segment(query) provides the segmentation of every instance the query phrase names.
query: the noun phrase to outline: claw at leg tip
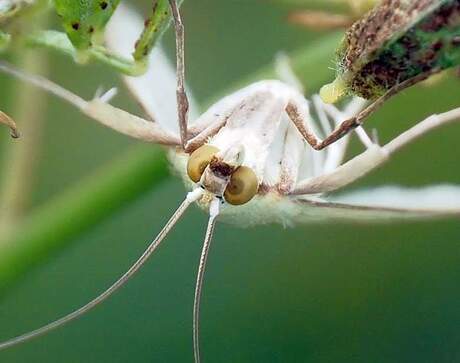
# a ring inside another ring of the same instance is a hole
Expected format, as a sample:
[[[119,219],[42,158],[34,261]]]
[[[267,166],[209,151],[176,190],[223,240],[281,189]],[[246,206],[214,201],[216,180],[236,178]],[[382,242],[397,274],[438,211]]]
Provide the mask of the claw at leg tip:
[[[15,139],[19,139],[21,137],[21,133],[16,129],[11,129],[10,134],[11,138]]]

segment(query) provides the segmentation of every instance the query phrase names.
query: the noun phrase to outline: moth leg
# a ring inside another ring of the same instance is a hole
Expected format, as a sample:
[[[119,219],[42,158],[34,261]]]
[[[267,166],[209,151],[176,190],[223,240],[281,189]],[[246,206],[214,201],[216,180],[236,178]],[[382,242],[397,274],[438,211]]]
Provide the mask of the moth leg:
[[[322,106],[327,113],[334,121],[334,126],[336,127],[340,124],[341,120],[352,117],[360,112],[365,107],[366,101],[362,99],[355,97],[351,102],[350,100],[350,105],[346,107],[344,111],[337,109],[334,105],[330,104],[326,104],[322,102],[320,97],[316,96],[319,102],[321,102]],[[360,126],[355,129],[357,135],[364,147],[369,148],[375,143],[370,137],[364,129],[364,128]],[[336,144],[335,142],[331,147]],[[332,129],[328,133],[332,132]]]
[[[330,171],[318,176],[299,181],[291,194],[297,195],[325,193],[334,191],[354,182],[367,174],[374,169],[378,167],[388,160],[389,154],[385,149],[377,145],[374,145],[362,153],[356,156],[352,159]]]
[[[91,101],[87,101],[68,90],[43,77],[26,73],[15,68],[4,61],[0,61],[0,71],[6,73],[31,84],[69,103],[78,109],[84,114],[106,126],[116,131],[140,140],[167,145],[180,145],[178,137],[162,129],[158,123],[149,121],[137,116],[131,114],[103,101],[109,97],[110,92],[101,99],[97,97]]]
[[[326,135],[330,133],[336,125],[338,121],[344,119],[344,115],[352,115],[352,114],[343,112],[332,106],[334,108],[329,108],[330,105],[325,104],[318,95],[312,95],[312,101],[319,123],[321,127],[322,135]],[[345,155],[348,144],[348,139],[344,139],[339,142],[333,144],[324,151],[326,154],[326,158],[323,164],[322,171],[327,172],[331,171],[341,164]],[[318,156],[318,153],[314,154]]]
[[[11,117],[4,113],[5,112],[0,111],[0,122],[10,128],[10,134],[12,138],[19,138],[20,136],[17,126],[15,122]]]
[[[293,123],[304,139],[313,149],[318,150],[318,145],[321,145],[321,139],[317,135],[313,129],[314,125],[313,124],[308,101],[299,93],[291,91],[293,92],[290,92],[289,99],[285,108],[285,110],[289,118]]]
[[[432,115],[401,134],[383,146],[379,146],[375,144],[364,152],[337,168],[333,171],[317,177],[304,180],[298,183],[292,194],[298,195],[331,192],[347,185],[359,179],[388,160],[394,154],[402,148],[422,136],[439,127],[456,121],[460,121],[460,107],[437,115]]]
[[[439,72],[439,69],[435,69],[429,72],[424,73],[400,83],[389,90],[383,95],[372,103],[357,115],[344,121],[328,136],[323,141],[311,146],[316,150],[321,150],[340,139],[354,129],[362,125],[369,115],[373,113],[385,103],[389,99],[404,89],[416,84],[434,74]]]
[[[295,72],[292,66],[290,57],[285,52],[281,51],[276,54],[274,61],[275,72],[276,72],[278,79],[297,90],[299,92],[303,94],[306,93],[302,81],[298,77]]]
[[[175,27],[176,37],[176,51],[177,73],[177,85],[176,92],[178,111],[179,126],[181,143],[184,150],[188,139],[187,127],[188,121],[189,101],[185,89],[185,76],[184,43],[184,28],[180,14],[177,5],[176,0],[169,0]]]
[[[88,102],[85,102],[80,109],[82,113],[110,128],[118,132],[143,141],[165,145],[177,146],[180,145],[180,140],[174,135],[163,129],[158,123],[146,120],[109,104],[98,98],[96,98]]]
[[[305,139],[311,146],[314,150],[321,150],[341,139],[343,137],[363,124],[367,117],[374,112],[384,103],[390,98],[398,93],[402,90],[415,84],[427,78],[431,75],[438,72],[440,70],[436,69],[430,72],[416,76],[401,83],[393,87],[382,96],[368,106],[357,115],[347,119],[339,124],[324,140],[320,140],[311,129],[302,122],[307,119],[305,111],[306,106],[304,105],[305,101],[300,100],[298,96],[294,95],[286,108],[287,113]]]

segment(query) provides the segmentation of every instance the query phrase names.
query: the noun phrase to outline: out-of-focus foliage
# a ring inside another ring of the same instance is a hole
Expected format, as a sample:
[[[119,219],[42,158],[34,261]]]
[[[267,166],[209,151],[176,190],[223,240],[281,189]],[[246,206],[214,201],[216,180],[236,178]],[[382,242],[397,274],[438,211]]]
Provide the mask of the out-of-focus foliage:
[[[406,224],[378,225],[312,225],[286,229],[280,226],[263,226],[246,230],[221,224],[217,226],[214,246],[210,254],[202,307],[202,352],[204,361],[227,362],[296,362],[335,363],[452,362],[458,359],[460,312],[458,308],[460,269],[460,233],[457,219]],[[193,288],[206,217],[195,208],[188,213],[145,269],[126,287],[105,304],[74,324],[25,345],[0,354],[2,362],[180,362],[192,361],[191,331]],[[171,178],[158,189],[149,192],[125,209],[119,210],[95,228],[76,238],[67,250],[60,252],[0,296],[0,338],[7,338],[47,322],[80,305],[99,292],[128,267],[162,226],[184,195],[184,188],[178,179]],[[234,83],[270,63],[278,50],[294,51],[315,44],[312,60],[324,51],[321,68],[307,66],[299,71],[306,86],[313,90],[319,72],[332,81],[333,75],[334,45],[327,56],[325,41],[316,42],[321,35],[292,27],[285,22],[287,13],[266,3],[214,0],[184,2],[183,14],[187,32],[187,78],[203,104]],[[36,154],[39,168],[33,179],[32,212],[39,206],[98,171],[137,143],[98,126],[62,102],[50,98],[44,132],[45,142]],[[460,134],[459,125],[452,125],[417,142],[356,186],[388,184],[420,185],[438,182],[460,183],[458,156],[453,150]],[[369,128],[376,127],[380,141],[388,140],[427,115],[458,106],[459,81],[452,76],[430,87],[417,86],[392,100],[370,120]],[[100,66],[77,67],[66,59],[54,55],[51,59],[52,78],[83,96],[91,97],[99,85],[119,85],[115,73]],[[5,112],[10,113],[16,82],[0,75],[0,99]],[[115,102],[131,112],[139,113],[139,109],[123,91]],[[174,46],[172,34],[166,36],[172,58]],[[1,137],[2,148],[11,140]]]
[[[118,71],[128,75],[137,76],[145,72],[147,65],[147,58],[155,44],[171,23],[172,17],[169,0],[161,0],[155,1],[145,16],[144,30],[133,46],[132,60],[113,53],[104,46],[103,37],[106,26],[121,0],[87,0],[83,1],[63,0],[35,0],[31,1],[13,0],[6,0],[5,4],[0,4],[0,51],[18,45],[48,48],[73,57],[77,63],[86,64],[92,61],[97,61],[112,67]],[[46,12],[56,12],[59,17],[61,26],[66,32],[54,30],[42,29],[35,20],[37,13]],[[183,0],[177,0],[177,6],[181,5]]]
[[[89,0],[85,1],[63,0],[54,0],[54,5],[57,13],[61,18],[62,24],[69,38],[74,46],[78,49],[89,49],[93,44],[94,40],[101,36],[107,23],[121,0]]]
[[[335,82],[324,89],[324,93],[343,94],[351,94],[358,95],[367,99],[376,99],[388,91],[404,82],[433,74],[449,68],[460,66],[460,0],[440,0],[431,2],[409,2],[387,1],[378,6],[349,29],[339,49],[337,60],[337,78]]]

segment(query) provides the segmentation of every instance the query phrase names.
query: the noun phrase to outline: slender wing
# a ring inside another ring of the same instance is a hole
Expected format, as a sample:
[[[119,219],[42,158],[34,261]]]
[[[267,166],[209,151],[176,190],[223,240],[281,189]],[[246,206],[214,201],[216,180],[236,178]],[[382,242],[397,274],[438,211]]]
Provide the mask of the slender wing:
[[[387,221],[396,220],[417,219],[452,216],[460,218],[460,186],[448,185],[438,185],[420,188],[410,188],[395,186],[387,186],[367,189],[330,196],[327,200],[317,199],[296,198],[295,202],[297,209],[295,216],[295,222],[307,222],[313,219],[318,221],[335,220],[344,220],[361,222],[372,221]]]
[[[178,134],[178,123],[176,93],[176,74],[175,67],[168,58],[160,45],[155,47],[149,56],[149,69],[144,75],[137,77],[124,76],[123,78],[130,91],[149,117],[157,122],[165,129]],[[107,46],[116,53],[124,56],[130,58],[136,41],[143,29],[143,19],[133,8],[128,5],[121,3],[107,26],[106,35]],[[188,90],[190,109],[189,115],[191,120],[197,119],[197,109],[192,93]]]

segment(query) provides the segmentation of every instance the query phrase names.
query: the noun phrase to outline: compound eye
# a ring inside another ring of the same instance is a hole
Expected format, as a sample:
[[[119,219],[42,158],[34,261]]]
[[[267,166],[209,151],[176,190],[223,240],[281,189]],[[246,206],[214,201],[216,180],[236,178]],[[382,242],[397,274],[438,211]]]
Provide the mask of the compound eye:
[[[191,180],[196,183],[199,182],[204,171],[209,164],[214,155],[218,153],[219,149],[213,146],[209,145],[203,145],[192,153],[189,158],[187,165],[187,173]]]
[[[229,183],[224,193],[225,200],[230,204],[235,205],[240,205],[244,204],[248,202],[256,195],[258,188],[258,179],[256,175],[252,169],[248,167],[244,166],[240,166],[232,175]]]

